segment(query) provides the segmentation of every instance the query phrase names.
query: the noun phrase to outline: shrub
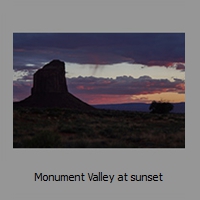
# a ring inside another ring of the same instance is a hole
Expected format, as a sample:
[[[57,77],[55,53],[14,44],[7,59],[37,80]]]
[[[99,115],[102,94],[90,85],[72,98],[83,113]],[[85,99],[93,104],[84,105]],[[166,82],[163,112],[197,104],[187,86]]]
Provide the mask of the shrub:
[[[151,109],[151,113],[159,113],[157,114],[169,113],[172,109],[173,111],[173,106],[174,108],[173,104],[167,102],[163,102],[159,101],[160,102],[153,101],[150,106],[149,109],[150,111]]]
[[[38,133],[31,139],[23,141],[23,146],[26,148],[57,148],[61,147],[61,139],[59,135],[53,132],[49,131],[42,131]]]

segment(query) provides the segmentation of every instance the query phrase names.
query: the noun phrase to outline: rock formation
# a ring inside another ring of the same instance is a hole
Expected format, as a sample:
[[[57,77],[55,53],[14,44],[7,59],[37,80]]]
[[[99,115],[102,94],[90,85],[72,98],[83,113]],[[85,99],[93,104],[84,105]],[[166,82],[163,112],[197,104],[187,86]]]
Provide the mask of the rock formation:
[[[58,93],[64,93],[68,92],[65,76],[65,63],[58,60],[53,60],[42,68],[43,69],[39,69],[34,75],[34,84],[31,93],[33,95],[39,94]]]
[[[58,60],[54,60],[44,66],[40,69],[34,74],[33,87],[31,90],[31,95],[25,99],[19,102],[14,102],[14,106],[17,107],[54,107],[67,108],[74,109],[87,110],[96,109],[82,101],[74,96],[70,93],[69,94],[68,90],[65,77],[65,63]]]

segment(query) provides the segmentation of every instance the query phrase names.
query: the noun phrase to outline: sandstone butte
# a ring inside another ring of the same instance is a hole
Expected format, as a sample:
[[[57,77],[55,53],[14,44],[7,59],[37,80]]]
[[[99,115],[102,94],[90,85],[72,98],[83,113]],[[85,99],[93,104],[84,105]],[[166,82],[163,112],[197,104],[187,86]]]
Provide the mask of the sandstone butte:
[[[33,79],[33,86],[31,90],[31,95],[23,100],[18,102],[14,102],[13,105],[15,107],[31,107],[50,108],[54,107],[63,108],[83,110],[91,110],[96,109],[86,103],[82,101],[70,93],[69,94],[65,76],[65,63],[59,60],[52,60],[51,62],[45,65],[40,69],[35,72]]]

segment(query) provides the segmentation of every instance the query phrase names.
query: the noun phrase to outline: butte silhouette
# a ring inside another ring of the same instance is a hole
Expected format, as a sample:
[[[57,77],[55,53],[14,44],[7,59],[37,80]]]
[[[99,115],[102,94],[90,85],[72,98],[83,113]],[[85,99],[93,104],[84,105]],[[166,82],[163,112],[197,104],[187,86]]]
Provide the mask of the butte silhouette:
[[[54,107],[74,109],[83,110],[87,110],[96,109],[91,106],[77,98],[75,96],[68,92],[67,83],[66,84],[65,73],[65,63],[59,60],[54,60],[49,63],[45,65],[34,74],[33,86],[31,90],[31,95],[23,100],[18,102],[13,103],[14,107],[31,107],[50,108]]]

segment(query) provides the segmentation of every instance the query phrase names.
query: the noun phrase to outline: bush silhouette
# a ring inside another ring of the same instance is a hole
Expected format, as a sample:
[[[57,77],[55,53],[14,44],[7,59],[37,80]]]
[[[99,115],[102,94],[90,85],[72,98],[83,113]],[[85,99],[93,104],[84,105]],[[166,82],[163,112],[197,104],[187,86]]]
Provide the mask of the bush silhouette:
[[[173,111],[173,106],[174,108],[173,104],[167,102],[163,102],[159,101],[160,102],[152,101],[151,106],[150,104],[149,110],[151,110],[151,113],[156,113],[160,114],[169,113],[172,109]]]

